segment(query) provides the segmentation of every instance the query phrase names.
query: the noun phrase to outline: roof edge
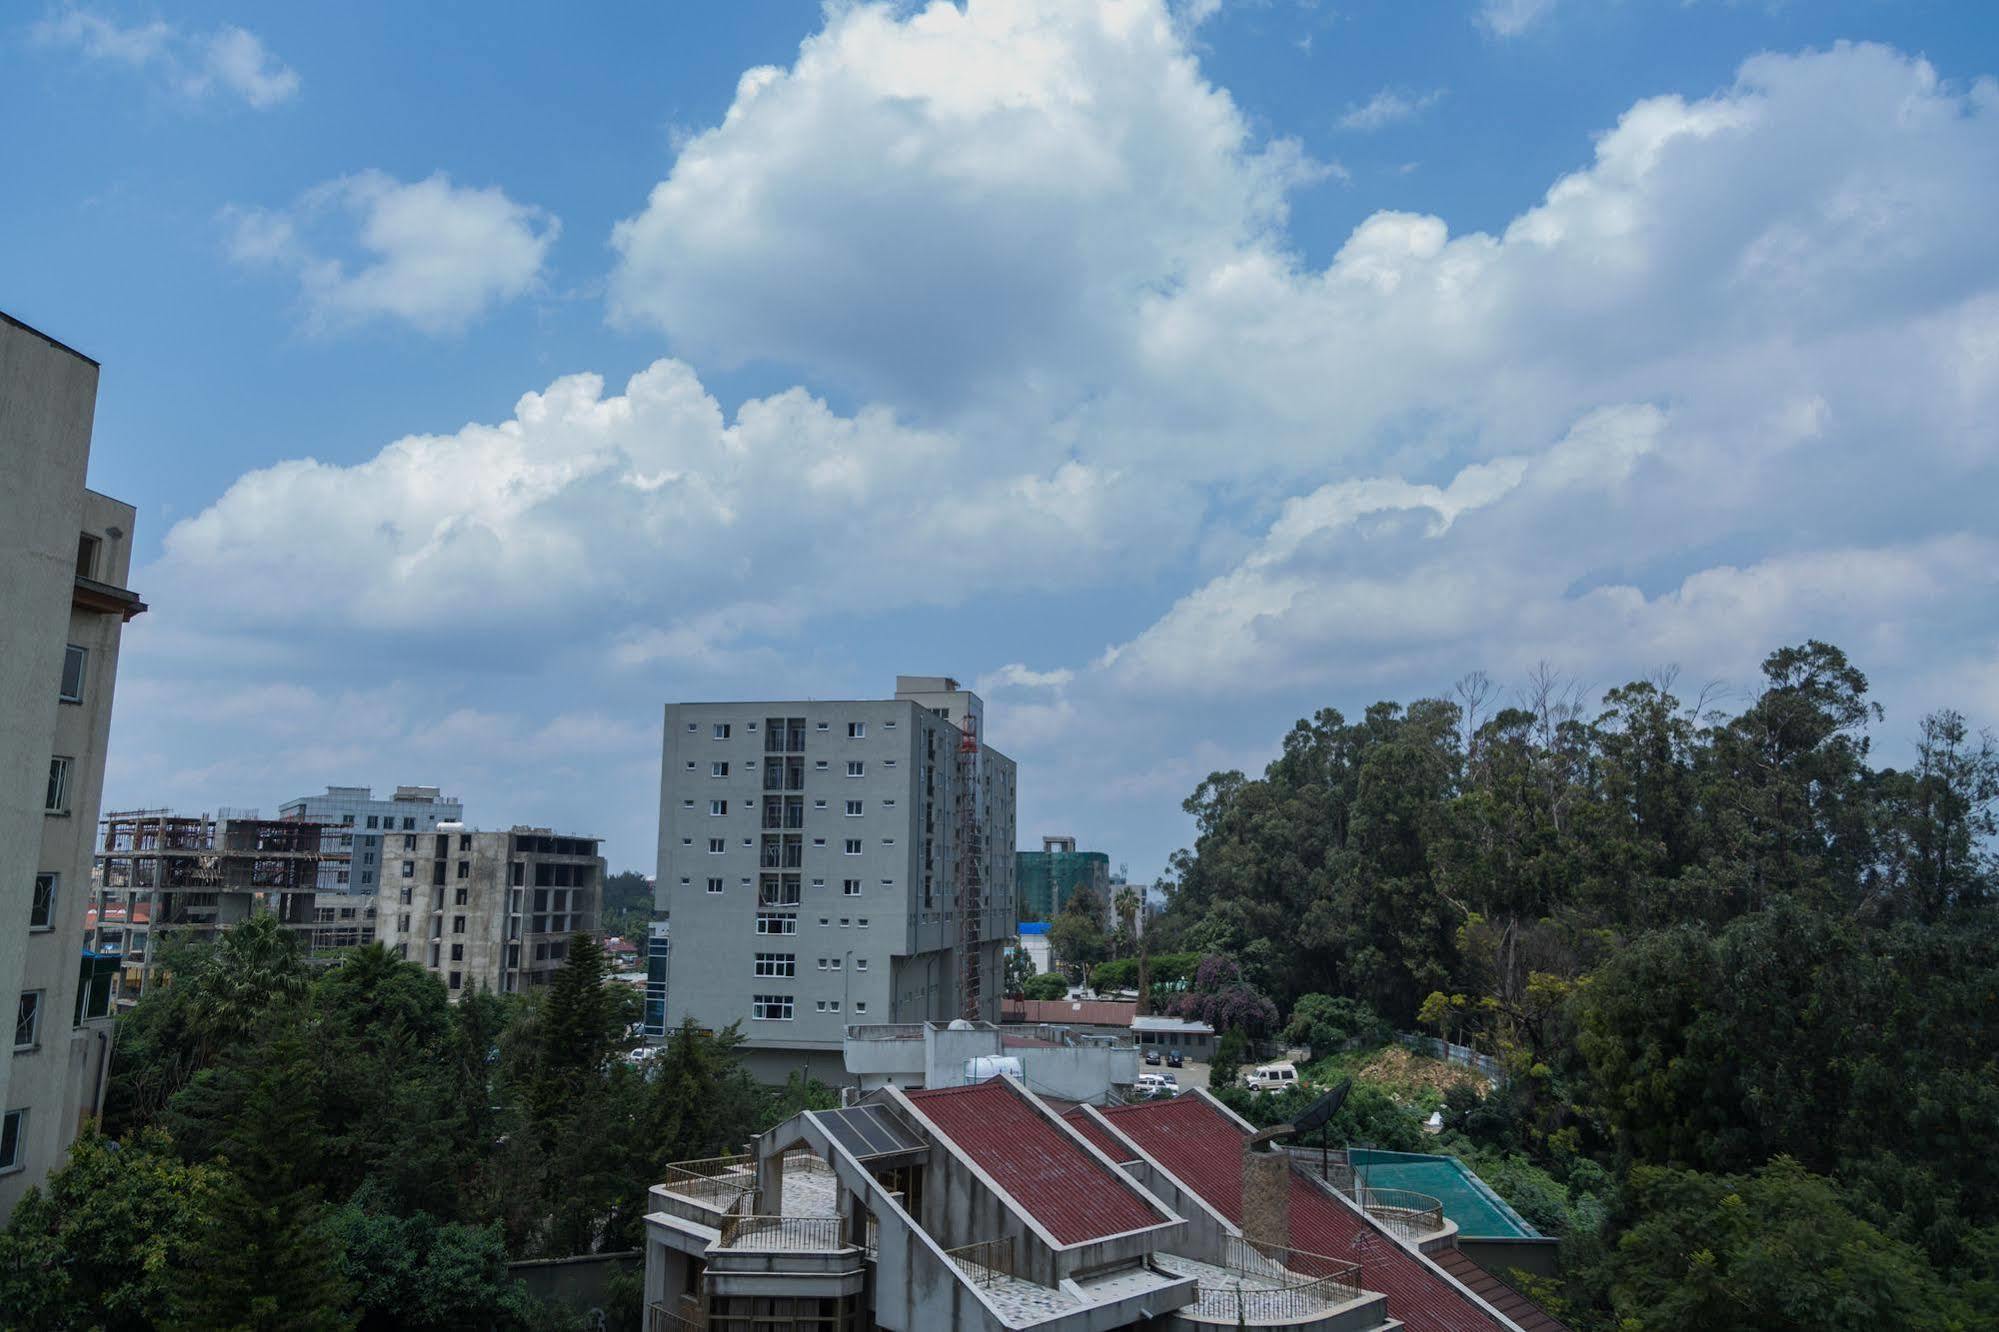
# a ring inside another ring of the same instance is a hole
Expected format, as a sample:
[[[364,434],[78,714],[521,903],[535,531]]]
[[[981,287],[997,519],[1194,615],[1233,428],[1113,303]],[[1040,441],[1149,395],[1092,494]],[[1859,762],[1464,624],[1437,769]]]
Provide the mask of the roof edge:
[[[0,321],[6,324],[43,340],[56,349],[71,355],[95,368],[101,369],[100,362],[37,328],[22,321],[8,314],[4,311],[0,311]]]

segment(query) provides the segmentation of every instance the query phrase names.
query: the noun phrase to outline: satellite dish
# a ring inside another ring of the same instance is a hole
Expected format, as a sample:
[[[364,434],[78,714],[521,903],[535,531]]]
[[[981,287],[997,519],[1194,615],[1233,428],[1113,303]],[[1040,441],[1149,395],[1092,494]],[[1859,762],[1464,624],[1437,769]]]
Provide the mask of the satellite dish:
[[[1291,1126],[1295,1133],[1303,1134],[1319,1128],[1326,1124],[1338,1110],[1351,1089],[1352,1081],[1349,1077],[1328,1093],[1323,1095],[1294,1120]]]

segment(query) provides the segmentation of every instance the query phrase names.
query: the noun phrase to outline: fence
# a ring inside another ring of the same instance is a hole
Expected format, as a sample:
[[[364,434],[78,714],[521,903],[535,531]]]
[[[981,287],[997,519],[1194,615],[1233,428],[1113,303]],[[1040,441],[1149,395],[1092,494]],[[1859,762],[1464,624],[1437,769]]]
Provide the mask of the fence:
[[[1267,1242],[1231,1237],[1220,1266],[1232,1275],[1226,1280],[1197,1281],[1197,1300],[1186,1312],[1206,1321],[1263,1324],[1306,1321],[1360,1297],[1360,1264]]]
[[[1371,1216],[1403,1235],[1414,1238],[1426,1237],[1442,1230],[1444,1223],[1442,1204],[1438,1198],[1408,1190],[1363,1188],[1352,1189],[1354,1200]]]
[[[699,1302],[685,1299],[677,1306],[655,1302],[647,1306],[646,1332],[704,1332],[707,1326],[705,1309]]]
[[[1406,1047],[1441,1061],[1471,1068],[1485,1075],[1497,1085],[1506,1082],[1506,1073],[1500,1061],[1493,1057],[1479,1052],[1470,1047],[1448,1042],[1436,1037],[1406,1033],[1397,1036],[1398,1042]]]
[[[974,1283],[983,1287],[995,1286],[1001,1279],[1015,1276],[1013,1237],[1000,1237],[946,1250],[946,1255]]]
[[[666,1166],[661,1186],[670,1192],[711,1204],[726,1211],[740,1196],[753,1190],[756,1185],[752,1159],[745,1155],[730,1155],[674,1163]]]
[[[847,1248],[843,1219],[836,1216],[782,1216],[729,1214],[723,1218],[718,1244],[720,1248],[742,1250],[828,1252]]]

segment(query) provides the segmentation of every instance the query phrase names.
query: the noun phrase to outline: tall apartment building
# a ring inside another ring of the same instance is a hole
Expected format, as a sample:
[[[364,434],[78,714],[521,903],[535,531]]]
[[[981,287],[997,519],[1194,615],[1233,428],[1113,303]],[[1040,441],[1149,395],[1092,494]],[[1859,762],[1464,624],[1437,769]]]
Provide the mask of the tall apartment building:
[[[280,818],[309,820],[329,825],[327,850],[352,853],[345,859],[331,858],[321,867],[320,888],[324,893],[375,896],[379,887],[383,837],[391,832],[431,832],[440,822],[459,823],[464,817],[462,802],[454,797],[443,797],[435,786],[397,786],[389,799],[374,799],[371,787],[328,786],[323,795],[303,796],[279,806]]]
[[[401,957],[419,963],[443,979],[453,1000],[477,986],[496,992],[520,992],[548,984],[565,958],[572,933],[599,931],[605,868],[596,838],[560,835],[547,828],[516,827],[508,831],[477,831],[447,824],[425,833],[399,831],[383,834],[384,873],[375,898],[377,940]]]
[[[23,1193],[60,1162],[81,1121],[99,1108],[110,1051],[109,978],[83,946],[93,849],[122,627],[146,607],[127,587],[136,510],[85,488],[99,368],[95,362],[0,313],[0,647],[0,839],[0,1000],[14,1019],[10,1053],[0,1054],[0,1222]]]
[[[961,1016],[961,921],[957,908],[960,837],[969,829],[977,880],[972,960],[983,978],[980,1017],[996,1020],[1003,946],[1013,932],[1016,774],[1014,761],[983,743],[983,702],[948,677],[897,676],[895,697],[885,700],[679,703],[666,705],[656,903],[673,924],[666,1016],[670,1030],[689,1017],[714,1030],[740,1020],[747,1066],[770,1081],[802,1068],[828,1082],[845,1081],[841,1044],[847,1024],[947,1021]],[[968,732],[977,740],[976,764],[963,764],[959,752]]]

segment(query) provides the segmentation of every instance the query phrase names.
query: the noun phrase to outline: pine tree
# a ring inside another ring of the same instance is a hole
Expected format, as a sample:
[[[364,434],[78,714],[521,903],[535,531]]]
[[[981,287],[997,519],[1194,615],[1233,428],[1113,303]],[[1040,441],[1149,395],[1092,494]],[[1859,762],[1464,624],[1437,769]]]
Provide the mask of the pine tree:
[[[260,1045],[249,1085],[223,1140],[223,1175],[199,1228],[177,1325],[190,1328],[245,1329],[255,1332],[325,1332],[353,1325],[345,1310],[349,1294],[341,1275],[313,1165],[317,1158],[314,1050],[303,1027],[295,1024]]]
[[[579,932],[570,938],[566,958],[550,986],[541,1016],[537,1065],[530,1093],[531,1113],[537,1125],[545,1128],[573,1107],[597,1085],[617,1039],[614,999],[605,988],[606,964],[601,947],[593,936]]]

